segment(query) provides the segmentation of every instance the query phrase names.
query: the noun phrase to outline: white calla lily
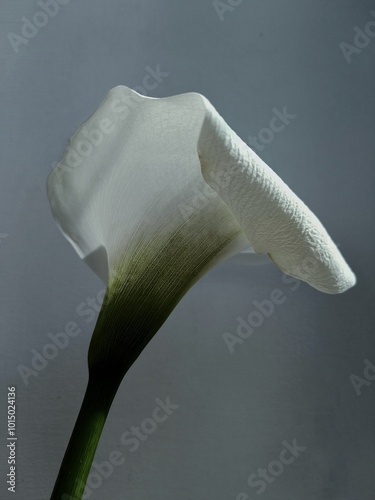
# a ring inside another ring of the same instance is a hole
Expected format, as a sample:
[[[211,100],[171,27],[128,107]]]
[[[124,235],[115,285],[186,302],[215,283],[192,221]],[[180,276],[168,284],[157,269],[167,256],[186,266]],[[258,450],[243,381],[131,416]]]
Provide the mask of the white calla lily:
[[[163,248],[163,255],[168,250],[162,246],[170,236],[180,232],[194,245],[194,238],[210,234],[206,242],[214,245],[213,238],[220,249],[214,263],[244,249],[253,247],[257,254],[268,254],[283,271],[305,281],[319,290],[329,293],[340,293],[355,285],[355,276],[318,219],[261,158],[236,135],[206,98],[196,92],[158,99],[143,96],[124,86],[118,86],[110,91],[98,109],[71,137],[66,153],[47,179],[48,194],[55,220],[80,256],[107,283],[117,274],[119,265],[125,265],[124,256],[133,255],[142,240],[151,252],[148,258],[154,258],[158,247]]]
[[[355,285],[355,276],[320,222],[305,205],[261,159],[235,134],[205,97],[195,92],[159,99],[142,96],[123,85],[110,90],[98,109],[72,136],[62,159],[48,177],[47,188],[54,218],[79,255],[107,283],[107,291],[90,346],[89,355],[90,379],[97,384],[103,379],[115,380],[110,396],[106,396],[102,413],[106,415],[122,377],[185,293],[202,274],[221,261],[244,250],[249,253],[266,254],[284,271],[327,293],[340,293]],[[81,494],[84,487],[66,483],[66,472],[60,472],[53,499],[65,491]],[[86,426],[87,432],[96,433],[99,426],[89,427],[90,415],[83,409],[77,422],[78,427]],[[96,447],[92,445],[87,459],[87,445],[82,444],[80,459],[87,469]],[[77,454],[68,448],[62,469],[66,469]],[[85,399],[93,397],[90,383]],[[82,469],[79,475],[82,481],[86,473]]]

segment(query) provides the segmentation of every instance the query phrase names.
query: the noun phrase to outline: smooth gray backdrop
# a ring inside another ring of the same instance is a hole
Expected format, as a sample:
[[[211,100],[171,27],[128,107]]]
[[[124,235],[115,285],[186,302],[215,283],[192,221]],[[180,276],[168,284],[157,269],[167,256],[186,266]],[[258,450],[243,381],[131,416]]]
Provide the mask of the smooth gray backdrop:
[[[374,83],[375,39],[357,36],[355,28],[373,30],[375,1],[335,0],[257,0],[213,2],[209,0],[130,0],[66,0],[56,14],[40,15],[41,5],[32,0],[3,0],[0,7],[1,85],[1,124],[0,147],[1,173],[0,222],[1,386],[1,498],[48,500],[81,403],[87,379],[86,354],[95,322],[93,315],[79,316],[76,307],[87,310],[87,301],[104,288],[101,282],[80,260],[53,222],[44,186],[49,171],[62,154],[67,138],[97,107],[109,89],[117,85],[140,86],[149,66],[169,73],[150,95],[160,97],[191,91],[204,93],[243,140],[259,133],[269,141],[258,153],[319,216],[357,275],[359,284],[349,292],[336,296],[324,295],[302,283],[294,292],[273,264],[254,267],[225,263],[209,273],[191,289],[127,375],[113,405],[95,459],[99,465],[117,450],[124,461],[109,474],[92,476],[90,500],[116,499],[205,500],[374,500],[375,491],[374,467],[375,373],[369,369],[364,376],[366,359],[375,364],[374,335],[375,300],[374,287]],[[267,299],[275,288],[282,290],[286,299],[231,355],[223,339],[223,332],[235,333],[239,317],[246,318],[255,308],[253,301]],[[8,384],[17,387],[17,493],[8,493],[6,483],[6,396]],[[20,364],[30,368],[34,350],[39,351],[71,320],[83,330],[36,375],[30,375],[26,385],[19,374]],[[167,399],[179,407],[132,452],[120,437],[133,426],[149,426],[156,399]],[[268,126],[275,110],[284,108],[296,117],[271,139],[261,130]],[[306,449],[281,471],[277,463],[285,442],[294,443]],[[274,472],[264,492],[246,482],[250,476],[269,466]],[[35,34],[22,16],[40,25]],[[345,58],[342,41],[355,46]]]

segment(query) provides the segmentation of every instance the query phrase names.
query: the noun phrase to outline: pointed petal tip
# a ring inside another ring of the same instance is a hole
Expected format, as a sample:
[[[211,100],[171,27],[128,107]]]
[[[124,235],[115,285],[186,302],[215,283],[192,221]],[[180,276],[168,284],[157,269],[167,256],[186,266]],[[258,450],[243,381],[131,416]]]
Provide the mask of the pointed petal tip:
[[[354,287],[356,285],[357,281],[356,275],[352,272],[349,266],[345,273],[337,281],[337,282],[330,286],[324,286],[314,285],[313,283],[309,283],[311,286],[324,293],[334,295],[343,293]]]
[[[309,257],[300,261],[300,264],[296,264],[287,259],[283,259],[280,255],[277,256],[268,254],[270,258],[279,269],[287,275],[302,281],[319,291],[328,294],[340,294],[355,286],[357,282],[356,276],[337,249],[334,256],[332,254],[330,259],[324,260],[319,260]]]

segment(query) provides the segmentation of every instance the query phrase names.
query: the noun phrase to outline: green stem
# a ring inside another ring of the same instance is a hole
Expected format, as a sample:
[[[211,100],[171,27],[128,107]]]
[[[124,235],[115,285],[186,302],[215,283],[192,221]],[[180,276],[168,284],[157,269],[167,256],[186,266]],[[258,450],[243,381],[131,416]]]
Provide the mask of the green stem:
[[[51,498],[51,500],[81,500],[82,496],[95,453],[105,422],[113,400],[121,381],[122,377],[113,379],[107,384],[106,378],[90,375],[84,399],[59,472]]]

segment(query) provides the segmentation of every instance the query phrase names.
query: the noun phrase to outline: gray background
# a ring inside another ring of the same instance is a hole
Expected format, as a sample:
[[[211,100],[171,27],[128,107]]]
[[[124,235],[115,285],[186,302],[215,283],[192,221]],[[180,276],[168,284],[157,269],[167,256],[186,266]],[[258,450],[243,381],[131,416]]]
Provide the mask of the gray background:
[[[96,456],[97,463],[106,460],[113,450],[120,450],[125,459],[88,499],[154,499],[235,500],[240,491],[265,500],[374,500],[374,400],[375,382],[368,382],[357,396],[349,376],[363,374],[365,357],[375,363],[373,331],[374,319],[374,87],[375,39],[347,62],[338,44],[354,42],[354,26],[365,27],[375,1],[250,0],[225,13],[222,22],[210,0],[175,1],[71,0],[15,54],[7,37],[9,32],[21,33],[23,15],[30,19],[40,8],[34,0],[3,0],[1,4],[1,118],[0,155],[1,160],[0,235],[1,284],[1,429],[6,429],[6,385],[17,386],[17,499],[39,500],[49,498],[83,395],[87,379],[86,354],[94,323],[76,315],[77,306],[103,289],[102,283],[78,258],[53,221],[45,191],[45,180],[54,162],[60,158],[68,136],[95,110],[108,90],[117,85],[140,86],[148,65],[170,73],[150,96],[161,97],[189,91],[204,93],[243,140],[267,127],[275,109],[286,108],[298,116],[259,153],[321,219],[357,275],[359,285],[341,296],[327,296],[303,284],[294,292],[272,264],[252,268],[227,262],[211,271],[191,289],[127,375],[113,405]],[[224,332],[235,333],[238,316],[245,318],[254,309],[253,300],[265,300],[278,287],[288,299],[231,355],[222,338]],[[31,367],[32,349],[40,351],[49,340],[46,334],[59,332],[68,321],[76,321],[82,330],[26,387],[16,368],[21,364]],[[178,407],[133,454],[119,441],[122,433],[151,415],[158,399],[169,397]],[[307,449],[260,495],[246,483],[248,476],[278,458],[284,442],[294,440]],[[1,497],[8,497],[5,482],[5,433],[1,443]]]

